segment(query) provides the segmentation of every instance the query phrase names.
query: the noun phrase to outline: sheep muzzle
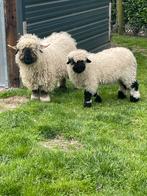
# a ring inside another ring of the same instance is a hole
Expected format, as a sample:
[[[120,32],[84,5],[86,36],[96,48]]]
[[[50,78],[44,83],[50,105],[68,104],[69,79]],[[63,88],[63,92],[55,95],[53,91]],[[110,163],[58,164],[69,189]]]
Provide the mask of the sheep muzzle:
[[[36,55],[31,48],[24,48],[21,55],[20,56],[20,60],[25,64],[29,65],[35,63],[37,60],[37,56]]]
[[[73,70],[74,72],[80,74],[78,73],[82,73],[85,69],[86,68],[85,63],[84,61],[77,61],[77,63],[74,63]]]

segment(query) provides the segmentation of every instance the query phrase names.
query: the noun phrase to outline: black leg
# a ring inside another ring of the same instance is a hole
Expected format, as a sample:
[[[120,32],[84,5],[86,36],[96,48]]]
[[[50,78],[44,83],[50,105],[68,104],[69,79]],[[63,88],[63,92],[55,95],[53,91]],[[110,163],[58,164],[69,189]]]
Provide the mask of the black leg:
[[[60,89],[67,90],[66,83],[66,78],[63,78],[60,82]]]
[[[123,90],[127,90],[127,88],[125,84],[123,84],[125,83],[120,80],[119,83],[121,88],[123,88]]]
[[[32,90],[32,93],[38,95],[39,93],[39,89],[35,89],[37,90]]]
[[[136,81],[132,83],[130,91],[130,101],[133,102],[138,102],[140,99],[139,87],[139,83]]]
[[[140,90],[139,89],[139,85],[138,81],[136,81],[132,83],[131,88],[135,90],[136,91]]]
[[[134,102],[134,103],[139,101],[140,99],[141,98],[136,98],[131,95],[130,96],[130,102]]]
[[[118,92],[118,99],[125,99],[126,97],[126,96],[120,89]]]
[[[94,95],[95,99],[96,104],[97,103],[101,103],[102,101],[102,99],[97,93]]]
[[[34,89],[36,90],[32,90],[31,100],[35,100],[39,99],[39,89]]]
[[[119,83],[120,86],[120,90],[118,92],[118,96],[117,94],[118,99],[125,99],[126,97],[126,92],[127,88],[125,84],[123,84],[125,83],[120,80]]]
[[[84,107],[91,107],[92,103],[92,94],[89,92],[85,90],[84,93]]]
[[[48,95],[48,92],[47,92],[43,90],[41,90],[40,93],[41,96],[45,96]]]
[[[50,97],[48,93],[49,92],[43,91],[45,90],[40,90],[40,100],[44,102],[50,102]]]

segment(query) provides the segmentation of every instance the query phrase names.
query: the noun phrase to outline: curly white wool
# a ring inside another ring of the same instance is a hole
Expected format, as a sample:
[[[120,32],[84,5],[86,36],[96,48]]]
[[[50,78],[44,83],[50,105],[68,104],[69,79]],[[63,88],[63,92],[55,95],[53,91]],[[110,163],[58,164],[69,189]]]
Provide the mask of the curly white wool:
[[[134,94],[134,97],[139,98],[140,96],[139,91],[132,91],[135,89],[131,88],[131,86],[136,80],[137,64],[136,60],[132,52],[128,49],[121,47],[117,47],[115,48],[111,48],[95,54],[94,53],[90,53],[84,50],[79,49],[74,51],[70,52],[68,56],[68,59],[73,59],[74,61],[75,62],[88,59],[92,62],[90,63],[86,63],[86,68],[82,73],[78,74],[73,71],[73,69],[72,65],[68,65],[68,72],[70,80],[72,81],[77,88],[83,88],[87,91],[91,93],[93,95],[97,92],[98,86],[101,84],[107,84],[117,82],[117,81],[123,83],[123,84],[126,88],[131,90],[130,94]]]
[[[42,90],[47,91],[52,91],[56,86],[59,81],[67,76],[67,67],[66,62],[68,53],[76,49],[76,44],[75,40],[67,33],[65,32],[62,32],[58,33],[54,33],[46,38],[42,39],[38,38],[36,35],[28,34],[23,35],[19,40],[16,47],[19,50],[15,58],[18,65],[20,69],[20,73],[24,86],[32,90],[37,89],[38,89],[40,86]],[[31,48],[37,56],[37,61],[31,65],[27,65],[20,61],[20,56],[24,48]],[[49,46],[45,48],[42,48],[42,45],[47,46]],[[41,49],[44,52],[40,52]]]

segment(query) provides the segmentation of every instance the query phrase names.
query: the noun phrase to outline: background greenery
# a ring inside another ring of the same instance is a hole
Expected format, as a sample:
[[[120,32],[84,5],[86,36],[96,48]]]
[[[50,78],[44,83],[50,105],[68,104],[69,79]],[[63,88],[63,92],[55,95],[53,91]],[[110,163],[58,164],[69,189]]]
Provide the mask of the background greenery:
[[[143,28],[147,28],[147,1],[145,0],[125,0],[123,1],[124,13],[124,18],[125,24],[128,24],[132,30],[135,35]],[[116,22],[116,17],[117,13],[116,8],[116,0],[112,0],[112,24],[114,25]]]

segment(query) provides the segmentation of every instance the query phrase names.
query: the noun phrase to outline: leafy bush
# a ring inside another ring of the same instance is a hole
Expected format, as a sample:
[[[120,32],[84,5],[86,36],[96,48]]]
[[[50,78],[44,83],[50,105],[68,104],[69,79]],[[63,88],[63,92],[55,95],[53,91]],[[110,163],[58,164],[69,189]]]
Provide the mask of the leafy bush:
[[[112,20],[112,25],[116,24],[116,12],[117,14],[116,7],[116,0],[112,0],[112,16],[111,14]]]
[[[131,27],[134,34],[138,34],[139,30],[143,27],[147,26],[147,1],[145,0],[126,0],[124,3],[124,9],[125,21],[128,22],[128,23]]]
[[[128,24],[131,28],[134,34],[138,34],[138,33],[142,27],[143,27],[147,28],[147,1],[145,0],[124,0],[124,16],[125,24]],[[114,25],[116,22],[116,17],[117,13],[116,8],[116,0],[112,0],[112,24]]]

